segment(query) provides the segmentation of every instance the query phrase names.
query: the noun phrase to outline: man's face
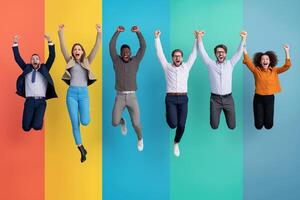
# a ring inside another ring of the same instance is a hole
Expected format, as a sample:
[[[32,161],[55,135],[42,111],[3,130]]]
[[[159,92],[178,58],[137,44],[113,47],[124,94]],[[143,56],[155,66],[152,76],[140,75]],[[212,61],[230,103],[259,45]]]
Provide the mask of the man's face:
[[[217,59],[217,60],[219,63],[223,63],[225,61],[226,57],[227,54],[223,48],[219,47],[216,49],[215,55]]]
[[[123,61],[127,63],[128,62],[130,61],[131,55],[131,50],[128,48],[122,48],[121,51],[121,57]]]
[[[31,63],[34,69],[40,68],[39,67],[40,63],[40,59],[38,55],[33,55],[31,58]]]
[[[267,69],[269,67],[270,63],[270,59],[268,55],[263,55],[261,58],[261,62],[260,60],[261,66],[265,69]]]
[[[181,64],[183,60],[183,58],[181,52],[176,52],[173,54],[172,61],[173,59],[173,64],[177,67],[179,67]]]

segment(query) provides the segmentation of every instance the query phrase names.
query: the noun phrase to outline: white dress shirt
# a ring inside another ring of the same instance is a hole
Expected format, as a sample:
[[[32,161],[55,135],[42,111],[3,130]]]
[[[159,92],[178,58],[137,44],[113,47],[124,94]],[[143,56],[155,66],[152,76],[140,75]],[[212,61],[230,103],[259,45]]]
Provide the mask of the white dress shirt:
[[[47,84],[48,84],[46,78],[38,71],[36,71],[35,83],[32,83],[32,78],[33,70],[35,70],[36,69],[32,69],[32,71],[25,76],[25,96],[28,97],[44,97],[46,96]]]
[[[182,62],[182,64],[178,67],[175,66],[167,61],[163,52],[161,42],[159,37],[155,39],[155,45],[158,58],[160,62],[165,73],[166,82],[167,88],[167,93],[187,93],[188,89],[187,87],[189,74],[190,70],[194,63],[196,59],[197,53],[197,41],[195,38],[193,49],[187,61],[188,62]]]
[[[204,47],[202,40],[198,41],[198,45],[200,56],[205,64],[207,65],[209,71],[209,75],[211,88],[211,92],[215,94],[222,95],[224,95],[232,93],[232,75],[233,69],[236,63],[238,62],[242,55],[243,51],[243,47],[246,43],[242,40],[237,51],[230,60],[226,60],[222,63],[218,63],[218,61],[212,60],[208,55]]]

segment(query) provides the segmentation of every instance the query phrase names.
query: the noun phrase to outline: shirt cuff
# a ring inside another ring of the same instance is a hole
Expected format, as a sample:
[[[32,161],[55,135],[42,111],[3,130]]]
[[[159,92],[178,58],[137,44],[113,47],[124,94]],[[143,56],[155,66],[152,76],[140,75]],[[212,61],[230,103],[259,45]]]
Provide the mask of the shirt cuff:
[[[17,47],[18,45],[18,43],[13,43],[12,47]]]
[[[55,43],[51,42],[47,44],[50,46],[53,46],[54,44]]]

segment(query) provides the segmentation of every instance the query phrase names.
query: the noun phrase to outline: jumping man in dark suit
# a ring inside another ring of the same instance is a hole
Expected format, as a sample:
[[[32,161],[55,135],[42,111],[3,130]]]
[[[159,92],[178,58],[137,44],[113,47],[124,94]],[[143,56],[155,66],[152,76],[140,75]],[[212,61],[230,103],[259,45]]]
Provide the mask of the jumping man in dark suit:
[[[46,99],[54,98],[58,96],[57,95],[54,88],[54,84],[49,72],[54,61],[55,57],[55,48],[49,36],[45,34],[45,38],[47,39],[49,47],[49,56],[45,64],[40,62],[40,58],[38,54],[34,54],[31,56],[30,63],[26,64],[20,55],[18,47],[19,36],[14,36],[13,43],[13,52],[15,60],[19,66],[22,70],[22,74],[18,77],[17,82],[17,94],[25,98],[24,110],[23,111],[22,127],[24,131],[28,131],[32,128],[35,130],[41,130],[43,125],[43,120],[46,107]]]

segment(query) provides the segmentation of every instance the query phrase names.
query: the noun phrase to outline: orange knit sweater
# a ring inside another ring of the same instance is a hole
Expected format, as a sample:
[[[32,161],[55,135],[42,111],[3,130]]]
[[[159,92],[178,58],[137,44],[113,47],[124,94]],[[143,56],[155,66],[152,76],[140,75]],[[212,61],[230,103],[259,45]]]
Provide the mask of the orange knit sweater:
[[[271,67],[266,71],[259,67],[256,67],[251,60],[248,55],[249,54],[244,54],[244,58],[243,62],[250,70],[253,73],[255,81],[255,93],[261,95],[272,95],[272,94],[280,92],[281,90],[278,74],[282,73],[286,71],[290,68],[291,64],[290,59],[286,59],[285,64],[281,67],[275,67],[271,68]]]

